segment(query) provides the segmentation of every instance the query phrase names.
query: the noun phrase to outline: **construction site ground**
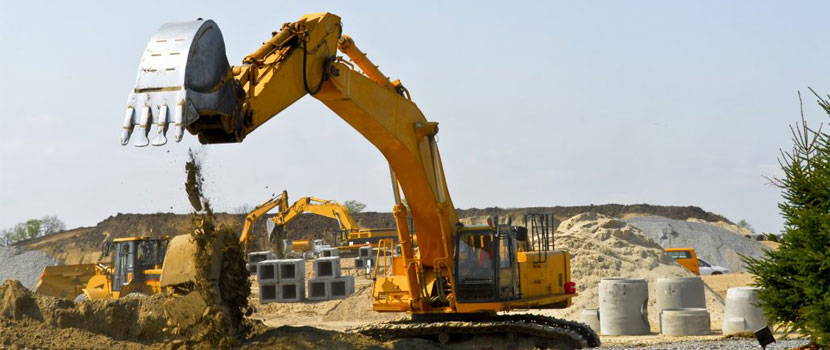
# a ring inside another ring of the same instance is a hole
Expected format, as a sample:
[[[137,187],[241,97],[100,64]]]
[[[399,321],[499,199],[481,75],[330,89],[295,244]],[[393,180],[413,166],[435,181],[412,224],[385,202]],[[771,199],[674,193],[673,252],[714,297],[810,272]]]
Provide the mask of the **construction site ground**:
[[[12,286],[8,280],[0,290],[0,349],[137,349],[182,348],[182,340],[161,335],[165,323],[154,296],[138,303],[128,300],[73,303],[31,293],[23,285]],[[259,303],[258,286],[253,275],[249,302],[255,309],[249,318],[255,325],[253,334],[235,348],[245,349],[471,349],[496,349],[488,342],[465,343],[447,346],[420,339],[411,339],[383,342],[344,331],[354,327],[401,318],[402,314],[373,312],[371,301],[372,280],[363,272],[354,268],[354,259],[344,255],[341,260],[342,274],[355,276],[355,294],[345,299],[291,303]],[[542,315],[578,320],[580,309],[597,307],[596,285],[602,277],[627,276],[646,279],[651,283],[657,278],[690,275],[687,271],[675,264],[646,234],[626,222],[596,213],[584,213],[558,223],[556,246],[573,254],[572,272],[580,294],[569,309],[533,311]],[[716,276],[702,276],[706,286],[706,299],[712,322],[710,335],[690,337],[671,337],[660,335],[653,302],[648,306],[651,334],[640,336],[601,336],[603,347],[618,348],[741,349],[758,348],[754,339],[723,339],[720,331],[724,297],[728,288],[752,284],[752,274],[739,272]],[[95,227],[71,230],[51,237],[24,243],[20,249],[43,252],[65,263],[89,262],[95,259],[101,239],[111,236],[122,236],[127,227],[136,227],[150,235],[158,235],[173,229],[177,234],[188,225],[181,216],[170,214],[155,214],[143,217],[130,214],[111,217]],[[8,251],[4,258],[8,266],[40,257]],[[498,212],[512,216],[515,223],[529,209],[507,211],[488,209],[481,212]],[[776,349],[805,345],[807,340],[795,336],[796,340],[775,344]],[[464,221],[475,224],[487,216],[472,210]],[[310,217],[297,222],[316,225],[330,223]],[[219,215],[216,219],[231,224],[239,218]],[[379,213],[366,216],[381,223],[387,216]],[[312,261],[306,261],[307,279],[312,277]],[[305,237],[305,228],[296,228],[294,235]],[[639,213],[621,215],[627,218],[636,217]]]

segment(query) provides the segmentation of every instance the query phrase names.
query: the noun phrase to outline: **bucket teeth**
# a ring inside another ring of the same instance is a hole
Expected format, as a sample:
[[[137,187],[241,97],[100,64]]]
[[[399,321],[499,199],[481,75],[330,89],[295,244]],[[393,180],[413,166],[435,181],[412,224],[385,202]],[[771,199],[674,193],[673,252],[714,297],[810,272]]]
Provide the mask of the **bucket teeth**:
[[[133,131],[135,123],[135,112],[134,108],[130,106],[126,111],[122,128],[121,139],[121,144],[126,145],[129,143],[130,137]]]
[[[159,112],[157,120],[156,129],[156,136],[151,144],[154,146],[160,146],[166,144],[167,140],[165,134],[167,130],[168,126],[168,105],[161,105],[159,108]]]
[[[174,119],[174,138],[176,142],[180,142],[182,138],[184,129],[183,128],[183,104],[177,104],[175,108]]]
[[[139,114],[138,133],[133,144],[137,147],[146,147],[149,143],[148,134],[150,130],[151,116],[150,106],[144,106],[141,111],[140,116]]]

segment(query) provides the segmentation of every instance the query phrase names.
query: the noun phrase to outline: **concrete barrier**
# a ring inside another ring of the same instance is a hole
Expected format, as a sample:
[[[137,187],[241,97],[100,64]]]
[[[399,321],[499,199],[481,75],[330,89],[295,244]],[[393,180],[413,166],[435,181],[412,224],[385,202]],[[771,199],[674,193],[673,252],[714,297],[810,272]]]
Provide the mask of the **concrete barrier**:
[[[725,308],[722,323],[722,333],[725,335],[743,332],[754,332],[766,326],[767,320],[762,311],[758,306],[757,288],[753,287],[737,287],[727,289],[727,296],[725,302]]]
[[[680,336],[703,335],[710,334],[710,316],[707,310],[703,308],[665,308],[660,313],[660,332],[665,335],[672,336]]]
[[[648,286],[646,281],[642,279],[610,278],[605,278],[599,284],[599,299],[600,327],[603,335],[641,335],[650,333],[650,328],[647,316]]]
[[[706,309],[706,304],[704,290],[704,283],[700,277],[683,277],[665,278],[657,279],[655,283],[655,288],[656,308],[658,313],[665,309],[698,308]]]
[[[583,309],[580,315],[580,321],[586,324],[598,334],[601,334],[600,319],[599,309]]]

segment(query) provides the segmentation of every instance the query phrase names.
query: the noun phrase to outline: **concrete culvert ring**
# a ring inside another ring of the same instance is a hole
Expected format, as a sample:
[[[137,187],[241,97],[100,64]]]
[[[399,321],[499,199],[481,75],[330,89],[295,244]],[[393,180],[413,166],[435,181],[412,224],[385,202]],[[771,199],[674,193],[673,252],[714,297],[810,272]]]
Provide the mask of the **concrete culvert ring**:
[[[660,328],[661,334],[672,336],[680,336],[703,335],[710,334],[710,316],[707,310],[703,308],[670,308],[662,310],[660,314]]]

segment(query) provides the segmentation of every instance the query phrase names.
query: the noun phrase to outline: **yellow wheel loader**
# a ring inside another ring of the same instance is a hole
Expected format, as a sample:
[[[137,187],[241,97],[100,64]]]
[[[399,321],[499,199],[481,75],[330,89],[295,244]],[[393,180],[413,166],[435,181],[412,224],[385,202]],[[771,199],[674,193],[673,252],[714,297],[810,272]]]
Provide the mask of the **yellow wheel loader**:
[[[159,293],[161,290],[160,285],[161,269],[164,262],[169,236],[161,237],[138,237],[118,238],[104,244],[102,258],[112,254],[110,266],[102,263],[46,267],[35,290],[43,294],[77,300],[115,299],[135,293],[147,295]]]

